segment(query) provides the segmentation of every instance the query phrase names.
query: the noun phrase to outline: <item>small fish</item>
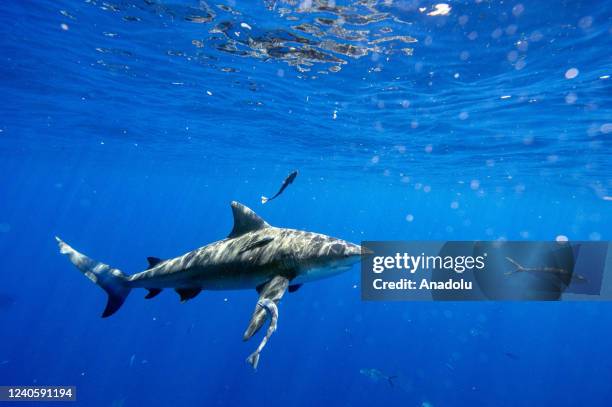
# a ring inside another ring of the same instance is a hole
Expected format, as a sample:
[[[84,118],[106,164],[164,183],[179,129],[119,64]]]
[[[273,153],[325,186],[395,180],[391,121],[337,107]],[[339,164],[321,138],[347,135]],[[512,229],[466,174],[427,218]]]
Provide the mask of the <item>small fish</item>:
[[[0,293],[0,309],[7,309],[11,307],[11,306],[15,304],[15,299],[9,295],[8,294]]]
[[[294,181],[298,174],[297,170],[289,174],[283,182],[279,190],[275,195],[270,198],[263,196],[261,198],[262,205],[269,201],[274,199],[278,196]]]
[[[504,355],[513,360],[520,360],[520,356],[514,353],[510,352],[504,352]]]
[[[386,375],[378,369],[372,368],[367,368],[363,369],[360,369],[360,373],[365,376],[371,379],[372,381],[377,382],[381,380],[386,380],[392,388],[394,385],[393,379],[395,379],[399,376],[390,376]]]

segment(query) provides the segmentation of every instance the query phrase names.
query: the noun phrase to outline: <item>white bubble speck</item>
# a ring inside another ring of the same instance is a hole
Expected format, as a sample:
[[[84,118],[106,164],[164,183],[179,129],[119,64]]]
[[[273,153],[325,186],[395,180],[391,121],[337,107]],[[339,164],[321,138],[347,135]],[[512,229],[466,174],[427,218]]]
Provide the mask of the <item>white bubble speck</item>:
[[[568,104],[574,104],[577,100],[577,96],[575,93],[571,92],[567,94],[565,98],[565,102]]]
[[[523,5],[519,3],[512,8],[512,13],[515,17],[519,17],[524,11],[524,7]]]
[[[240,24],[242,28],[246,28],[246,29],[250,30],[253,28],[248,24],[243,22]]]
[[[60,26],[62,30],[67,31],[69,30],[69,26],[67,24],[63,23]]]
[[[212,96],[213,94],[211,91],[207,90],[206,93],[207,95]]]
[[[380,159],[381,158],[377,155],[376,155],[372,157],[370,161],[371,161],[372,164],[376,164],[379,163]]]
[[[475,190],[479,189],[480,185],[480,184],[479,180],[473,179],[470,183],[470,188],[473,190]]]
[[[572,79],[576,78],[579,74],[579,70],[576,68],[569,68],[565,73],[565,78],[568,79]]]
[[[500,96],[500,99],[507,99],[511,98],[511,95],[504,95]]]
[[[426,145],[424,151],[427,153],[431,153],[433,150],[433,146],[431,144],[427,144],[429,145]]]
[[[459,203],[457,201],[453,201],[452,203],[451,201],[450,208],[453,209],[458,209],[459,207]]]
[[[591,27],[593,22],[593,18],[590,16],[585,16],[579,20],[578,24],[581,29],[585,30]]]
[[[450,5],[445,3],[439,3],[434,6],[434,10],[426,14],[429,16],[441,16],[448,15],[452,9]]]
[[[407,214],[405,218],[407,222],[413,222],[414,220],[414,216],[411,214]]]
[[[567,236],[563,235],[559,235],[554,239],[558,242],[568,242],[569,240]]]
[[[462,112],[460,112],[459,116],[458,116],[460,120],[465,120],[469,118],[469,113],[464,111]]]

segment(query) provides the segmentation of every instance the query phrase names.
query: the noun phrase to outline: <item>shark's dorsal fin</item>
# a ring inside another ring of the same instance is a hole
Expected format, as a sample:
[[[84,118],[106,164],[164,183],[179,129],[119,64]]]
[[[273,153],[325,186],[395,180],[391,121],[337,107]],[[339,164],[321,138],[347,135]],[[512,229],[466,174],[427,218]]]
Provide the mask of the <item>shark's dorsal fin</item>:
[[[148,267],[148,269],[155,267],[155,266],[163,261],[162,259],[155,257],[147,257]]]
[[[249,208],[235,201],[232,201],[231,205],[234,221],[233,229],[227,238],[233,238],[249,232],[270,227],[271,226],[261,218],[253,211]]]

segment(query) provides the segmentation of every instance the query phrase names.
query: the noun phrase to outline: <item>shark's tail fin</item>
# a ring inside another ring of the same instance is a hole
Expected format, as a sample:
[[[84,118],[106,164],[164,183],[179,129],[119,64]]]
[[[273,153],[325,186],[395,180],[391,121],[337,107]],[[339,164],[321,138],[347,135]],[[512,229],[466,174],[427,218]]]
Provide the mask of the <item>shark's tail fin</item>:
[[[265,197],[266,196],[261,196],[261,203],[264,204],[267,202],[268,202],[269,198]]]
[[[516,267],[516,269],[505,273],[504,274],[508,276],[508,275],[512,275],[513,273],[525,271],[524,267],[519,264],[518,262],[513,259],[509,257],[506,257],[506,259]]]
[[[115,313],[122,305],[130,292],[130,288],[127,284],[127,278],[121,271],[103,263],[94,260],[77,251],[57,237],[56,238],[61,253],[67,255],[69,259],[85,276],[105,290],[108,295],[108,301],[102,317],[107,317]]]

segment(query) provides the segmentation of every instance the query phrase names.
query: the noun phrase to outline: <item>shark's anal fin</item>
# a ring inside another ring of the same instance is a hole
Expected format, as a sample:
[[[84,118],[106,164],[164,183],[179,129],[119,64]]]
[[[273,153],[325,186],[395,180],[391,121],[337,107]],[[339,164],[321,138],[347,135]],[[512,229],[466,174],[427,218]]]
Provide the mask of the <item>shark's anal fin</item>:
[[[182,303],[197,296],[202,290],[201,288],[178,288],[174,290],[180,295],[180,299]]]
[[[159,294],[160,292],[161,294],[162,289],[152,288],[153,289],[148,289],[148,294],[143,298],[148,299],[149,299],[153,298]]]
[[[155,267],[157,265],[163,261],[162,259],[155,257],[147,257],[148,265],[148,269]]]
[[[295,285],[290,285],[288,288],[289,293],[293,293],[297,291],[303,284],[293,284]]]
[[[287,290],[289,283],[289,279],[281,276],[275,276],[272,280],[258,287],[259,297],[258,303],[267,298],[277,304]],[[265,321],[266,317],[266,309],[257,305],[256,306],[248,326],[244,334],[243,340],[246,341],[252,337],[261,327]]]

